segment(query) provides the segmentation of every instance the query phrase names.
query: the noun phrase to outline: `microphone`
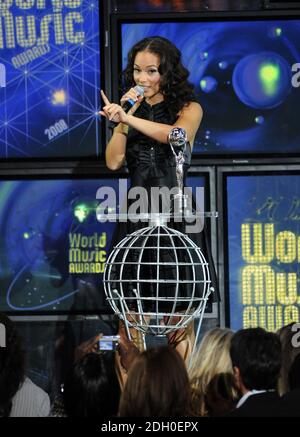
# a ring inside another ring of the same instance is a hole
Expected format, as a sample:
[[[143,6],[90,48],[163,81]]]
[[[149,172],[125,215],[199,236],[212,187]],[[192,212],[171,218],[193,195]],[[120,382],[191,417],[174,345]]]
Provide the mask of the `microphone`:
[[[132,99],[130,99],[126,101],[122,107],[125,112],[127,113],[132,107],[132,106],[137,102]],[[138,85],[134,87],[134,89],[136,92],[138,97],[144,95],[144,88],[141,86]]]

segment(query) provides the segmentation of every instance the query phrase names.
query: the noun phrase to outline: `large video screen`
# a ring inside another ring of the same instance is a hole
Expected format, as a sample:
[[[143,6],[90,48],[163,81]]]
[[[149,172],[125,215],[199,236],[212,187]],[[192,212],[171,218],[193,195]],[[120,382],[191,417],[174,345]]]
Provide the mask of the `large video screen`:
[[[110,222],[102,223],[98,220],[97,212],[102,202],[96,198],[98,190],[104,187],[112,188],[114,192],[119,193],[119,179],[96,179],[14,180],[0,181],[0,197],[1,201],[0,226],[1,237],[0,246],[0,309],[7,311],[38,311],[97,310],[105,308],[105,301],[101,286],[104,265],[115,223]],[[111,204],[111,212],[115,212],[118,205]]]
[[[295,154],[300,152],[300,134],[298,117],[300,74],[300,48],[300,19],[263,19],[253,18],[234,20],[201,17],[197,22],[194,17],[190,22],[167,18],[158,20],[121,19],[120,28],[122,45],[121,62],[125,68],[128,51],[134,44],[145,37],[157,35],[170,39],[182,52],[184,64],[190,72],[190,80],[195,86],[196,93],[203,109],[204,115],[194,146],[194,152],[206,155],[267,154]]]
[[[225,218],[228,230],[227,243],[228,270],[227,275],[230,325],[233,330],[258,326],[274,331],[291,322],[300,320],[299,314],[300,308],[300,294],[298,290],[300,269],[299,264],[300,202],[300,174],[267,173],[252,175],[232,175],[226,176],[226,201],[227,214]]]
[[[101,140],[99,120],[97,113],[99,106],[100,76],[100,54],[99,3],[93,0],[17,1],[1,1],[0,10],[0,159],[10,159],[95,157],[101,153]]]
[[[112,237],[117,221],[105,220],[104,214],[116,214],[123,209],[126,192],[130,186],[127,178],[103,178],[67,179],[62,177],[54,179],[24,179],[0,180],[0,311],[19,313],[31,312],[46,313],[111,312],[110,308],[106,301],[102,281],[105,264],[111,245]],[[197,196],[196,187],[203,187],[207,180],[205,176],[189,176],[187,183]]]

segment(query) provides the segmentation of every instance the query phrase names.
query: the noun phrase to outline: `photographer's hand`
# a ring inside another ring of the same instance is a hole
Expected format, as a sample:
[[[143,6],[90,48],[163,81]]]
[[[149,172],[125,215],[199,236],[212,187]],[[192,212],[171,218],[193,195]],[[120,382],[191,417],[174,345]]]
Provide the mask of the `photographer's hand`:
[[[104,335],[100,333],[88,340],[79,344],[75,349],[74,355],[75,361],[79,360],[80,359],[85,355],[92,352],[97,352],[98,350],[98,346],[100,338]]]

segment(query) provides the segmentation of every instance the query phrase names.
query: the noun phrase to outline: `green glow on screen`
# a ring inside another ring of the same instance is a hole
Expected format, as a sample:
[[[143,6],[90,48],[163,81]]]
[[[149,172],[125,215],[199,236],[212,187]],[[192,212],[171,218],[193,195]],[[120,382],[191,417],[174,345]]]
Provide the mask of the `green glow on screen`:
[[[280,68],[275,64],[268,63],[261,66],[259,72],[259,77],[263,87],[264,91],[267,95],[274,95],[277,91],[280,78]]]

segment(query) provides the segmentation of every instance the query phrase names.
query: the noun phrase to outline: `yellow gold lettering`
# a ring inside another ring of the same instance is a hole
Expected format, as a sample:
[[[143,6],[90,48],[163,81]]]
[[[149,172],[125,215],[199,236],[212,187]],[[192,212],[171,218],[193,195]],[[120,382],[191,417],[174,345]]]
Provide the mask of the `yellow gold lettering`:
[[[16,17],[16,28],[17,40],[18,44],[22,47],[32,47],[36,42],[36,36],[35,17],[33,16],[29,16],[25,17],[19,16],[20,17]],[[25,24],[24,22],[26,18],[27,25],[26,23],[27,32],[28,34],[26,39],[25,32]]]
[[[83,18],[80,13],[76,12],[71,12],[66,15],[65,20],[65,24],[66,40],[69,42],[74,43],[76,44],[84,41],[84,36],[85,36],[84,32],[75,32],[74,30],[74,26],[73,22],[78,23],[83,23]]]
[[[30,9],[34,6],[35,0],[16,0],[16,5],[21,9],[25,10]]]
[[[37,9],[45,9],[46,7],[46,3],[45,5],[46,0],[37,0]]]
[[[268,264],[273,260],[274,256],[274,224],[264,224],[256,223],[254,224],[242,224],[242,254],[243,258],[247,263],[254,264]]]
[[[296,245],[297,243],[295,234],[289,231],[283,231],[278,234],[276,238],[276,255],[278,260],[283,263],[291,263],[295,261],[296,259]]]
[[[64,3],[66,7],[71,9],[72,8],[77,8],[82,4],[82,0],[64,0]]]
[[[284,305],[292,305],[297,302],[297,275],[294,273],[276,273],[277,291],[277,296],[278,302]]]
[[[51,15],[45,15],[41,20],[40,25],[41,35],[38,39],[37,41],[37,45],[42,45],[49,42],[49,26],[53,19],[53,16]]]
[[[10,9],[13,3],[13,0],[0,0],[0,11],[4,10],[8,11],[8,9]]]
[[[63,19],[61,14],[54,14],[54,20],[55,38],[55,43],[58,44],[63,44],[65,41],[64,36],[63,23]]]
[[[275,274],[270,266],[247,266],[243,269],[242,276],[242,303],[245,305],[249,305],[254,304],[258,305],[266,303],[269,304],[275,304]]]
[[[79,249],[71,249],[69,252],[69,258],[70,262],[81,262],[81,250]]]
[[[99,261],[103,263],[105,263],[106,259],[106,251],[100,251],[99,254]]]
[[[0,48],[4,48],[4,38],[3,23],[4,25],[6,37],[6,47],[9,48],[15,48],[14,23],[12,14],[5,9],[0,7]]]
[[[52,0],[52,3],[54,12],[61,12],[63,8],[63,1],[61,0]]]
[[[250,307],[245,307],[243,313],[243,327],[244,329],[257,327],[258,320],[257,319],[257,309],[253,306],[248,306]]]

